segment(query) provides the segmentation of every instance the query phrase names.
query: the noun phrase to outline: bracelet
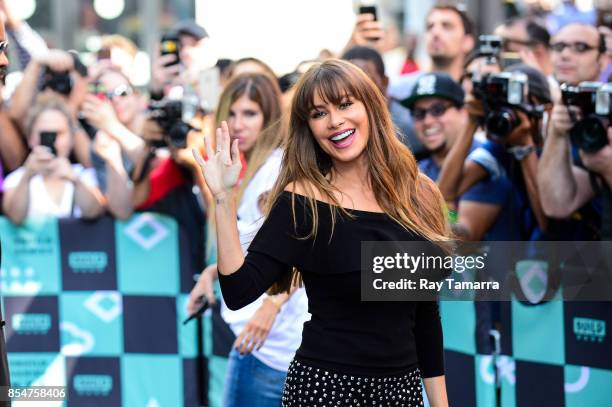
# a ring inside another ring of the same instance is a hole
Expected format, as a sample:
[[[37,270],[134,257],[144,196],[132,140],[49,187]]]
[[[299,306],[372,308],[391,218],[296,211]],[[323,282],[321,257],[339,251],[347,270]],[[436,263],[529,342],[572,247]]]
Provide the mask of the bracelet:
[[[535,146],[531,145],[528,145],[524,146],[517,146],[511,147],[507,149],[508,152],[513,155],[516,160],[520,161],[522,160],[530,154],[536,151],[536,150]]]

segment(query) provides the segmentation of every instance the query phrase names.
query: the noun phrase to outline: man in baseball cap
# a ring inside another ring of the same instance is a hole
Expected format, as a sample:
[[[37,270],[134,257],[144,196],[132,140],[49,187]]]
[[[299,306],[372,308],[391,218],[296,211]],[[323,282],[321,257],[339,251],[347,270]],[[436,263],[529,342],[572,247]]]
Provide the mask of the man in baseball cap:
[[[430,157],[419,162],[419,166],[424,173],[434,180],[438,178],[441,166],[453,142],[467,124],[467,113],[463,107],[464,92],[461,86],[445,73],[431,73],[420,76],[410,96],[406,99],[402,100],[401,104],[411,110],[416,132],[419,139],[430,153]]]

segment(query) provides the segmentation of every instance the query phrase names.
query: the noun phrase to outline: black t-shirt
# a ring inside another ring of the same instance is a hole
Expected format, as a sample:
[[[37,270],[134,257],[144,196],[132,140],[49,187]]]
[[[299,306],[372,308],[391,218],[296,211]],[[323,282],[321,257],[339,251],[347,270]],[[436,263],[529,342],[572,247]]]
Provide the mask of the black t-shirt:
[[[309,234],[312,224],[308,199],[296,193],[294,222],[291,193],[283,192],[251,244],[244,263],[239,270],[229,276],[219,275],[224,299],[230,309],[239,309],[257,298],[285,273],[289,273],[293,266],[301,272],[308,298],[311,320],[304,324],[302,342],[295,359],[306,361],[320,368],[355,374],[372,375],[386,375],[402,373],[418,366],[424,378],[444,375],[442,333],[437,302],[361,302],[361,241],[398,241],[423,240],[419,236],[408,231],[383,213],[349,210],[354,219],[338,214],[330,240],[332,223],[329,205],[318,200],[318,229],[316,238],[303,239]]]

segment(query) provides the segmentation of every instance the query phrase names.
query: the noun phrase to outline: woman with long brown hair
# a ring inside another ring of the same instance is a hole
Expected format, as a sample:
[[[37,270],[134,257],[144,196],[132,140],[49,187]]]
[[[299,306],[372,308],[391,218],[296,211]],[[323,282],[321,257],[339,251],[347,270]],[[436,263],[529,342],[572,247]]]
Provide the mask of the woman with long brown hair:
[[[194,152],[217,204],[216,217],[220,284],[229,308],[239,308],[270,288],[275,292],[290,289],[298,269],[308,294],[311,321],[304,324],[302,342],[289,369],[283,396],[283,406],[342,405],[422,405],[421,376],[432,406],[447,406],[443,361],[442,337],[437,302],[362,302],[360,296],[360,246],[362,241],[408,241],[412,240],[447,241],[450,234],[442,197],[432,181],[419,172],[413,156],[397,138],[383,96],[372,81],[357,67],[345,61],[331,60],[312,66],[297,83],[289,121],[289,132],[280,175],[271,194],[267,218],[249,248],[246,259],[242,253],[236,226],[236,203],[232,192],[241,168],[236,141],[231,144],[226,123],[218,131],[217,153],[207,144],[209,160],[205,162]]]

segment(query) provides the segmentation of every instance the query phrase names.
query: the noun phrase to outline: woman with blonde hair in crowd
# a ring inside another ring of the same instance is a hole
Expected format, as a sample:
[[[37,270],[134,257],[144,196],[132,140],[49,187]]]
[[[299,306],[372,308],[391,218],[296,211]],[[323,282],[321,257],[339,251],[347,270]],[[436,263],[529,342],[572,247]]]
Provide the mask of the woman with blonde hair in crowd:
[[[304,325],[302,342],[289,368],[282,400],[282,406],[373,405],[423,406],[421,377],[431,406],[448,406],[444,375],[442,334],[437,302],[361,302],[361,241],[448,241],[450,232],[443,200],[435,184],[419,171],[412,153],[397,139],[384,97],[373,82],[357,67],[345,61],[329,60],[311,67],[297,83],[290,116],[288,138],[279,176],[269,198],[270,209],[264,223],[252,242],[246,257],[241,249],[236,219],[235,187],[241,166],[237,141],[230,142],[230,133],[225,122],[219,128],[216,152],[208,142],[206,162],[194,151],[216,203],[215,215],[217,236],[219,278],[225,301],[231,309],[239,309],[272,287],[272,292],[285,292],[291,288],[298,270],[308,293],[311,320]]]
[[[74,147],[75,127],[71,114],[65,103],[57,97],[46,95],[41,95],[30,111],[26,121],[27,141],[31,151],[23,165],[8,175],[4,183],[5,193],[3,204],[4,212],[14,224],[20,224],[28,217],[40,217],[49,216],[61,218],[74,217],[95,218],[103,213],[105,206],[105,200],[98,188],[94,171],[79,164],[70,164],[69,157]]]
[[[302,288],[291,292],[271,296],[263,294],[233,312],[222,302],[222,315],[237,337],[229,357],[224,396],[224,406],[280,406],[283,387],[289,365],[300,342],[302,326],[308,316],[306,295]],[[280,91],[276,82],[266,74],[251,73],[237,76],[229,82],[221,96],[217,112],[217,123],[228,121],[230,136],[236,141],[238,150],[246,162],[246,171],[238,190],[239,207],[237,213],[238,225],[242,250],[246,251],[253,237],[263,222],[263,209],[266,196],[273,186],[279,172],[282,155],[283,132],[281,122]],[[190,312],[194,312],[203,297],[214,303],[213,282],[217,275],[216,263],[205,269],[191,293],[188,307]]]

